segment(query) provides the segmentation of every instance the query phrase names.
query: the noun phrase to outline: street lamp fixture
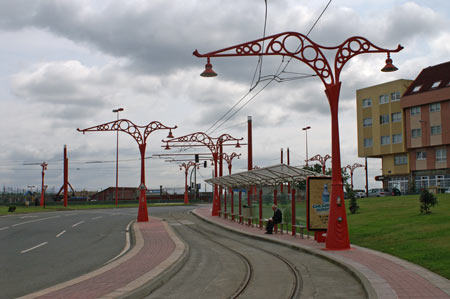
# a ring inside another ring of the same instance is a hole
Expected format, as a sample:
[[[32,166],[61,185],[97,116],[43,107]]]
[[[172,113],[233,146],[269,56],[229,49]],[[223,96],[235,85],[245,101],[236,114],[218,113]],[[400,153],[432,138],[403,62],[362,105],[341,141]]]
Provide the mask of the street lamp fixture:
[[[393,61],[390,57],[390,53],[387,53],[386,65],[380,70],[383,72],[391,72],[396,71],[399,69],[393,65]]]
[[[201,73],[200,76],[205,77],[216,77],[217,75],[217,73],[213,71],[212,66],[211,62],[210,64],[210,59],[208,56],[207,61],[207,63],[206,63],[204,72]]]

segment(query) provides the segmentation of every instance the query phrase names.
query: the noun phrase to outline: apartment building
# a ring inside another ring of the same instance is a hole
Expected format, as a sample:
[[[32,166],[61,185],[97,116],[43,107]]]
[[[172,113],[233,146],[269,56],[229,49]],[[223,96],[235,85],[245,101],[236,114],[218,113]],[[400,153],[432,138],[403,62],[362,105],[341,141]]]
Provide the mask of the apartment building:
[[[409,165],[411,173],[411,180],[417,189],[424,187],[434,187],[439,188],[450,187],[450,74],[450,62],[445,63],[433,66],[423,69],[406,91],[401,99],[400,103],[405,115],[404,122],[405,123],[406,147],[409,154]]]
[[[404,117],[400,99],[402,95],[408,88],[413,81],[401,79],[361,89],[356,91],[357,103],[358,157],[377,158],[382,158],[382,175],[376,178],[382,181],[384,188],[391,188],[395,187],[404,192],[408,190],[408,184],[410,172],[409,157],[407,151],[404,133],[405,132]]]

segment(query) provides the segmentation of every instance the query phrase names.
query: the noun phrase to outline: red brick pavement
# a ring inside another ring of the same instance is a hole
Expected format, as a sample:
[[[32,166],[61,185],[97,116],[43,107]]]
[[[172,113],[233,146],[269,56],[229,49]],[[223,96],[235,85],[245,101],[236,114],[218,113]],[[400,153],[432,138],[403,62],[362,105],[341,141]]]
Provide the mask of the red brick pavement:
[[[349,266],[358,270],[358,275],[364,275],[375,290],[376,294],[381,298],[406,298],[437,299],[450,298],[450,281],[425,269],[389,255],[360,247],[356,246],[352,246],[352,250],[342,251],[323,251],[324,244],[315,242],[313,239],[303,239],[286,234],[282,234],[264,235],[262,229],[241,224],[219,217],[212,217],[211,212],[209,208],[201,208],[195,210],[195,214],[209,221],[246,233],[276,240],[303,248],[325,256],[330,256]]]
[[[27,296],[27,298],[62,298],[66,299],[73,298],[97,298],[108,294],[125,286],[129,283],[134,281],[154,268],[169,257],[175,249],[175,244],[168,233],[162,221],[158,219],[151,218],[149,222],[141,222],[137,224],[143,239],[143,246],[134,256],[119,264],[117,266],[102,273],[58,290],[53,291],[39,297]]]

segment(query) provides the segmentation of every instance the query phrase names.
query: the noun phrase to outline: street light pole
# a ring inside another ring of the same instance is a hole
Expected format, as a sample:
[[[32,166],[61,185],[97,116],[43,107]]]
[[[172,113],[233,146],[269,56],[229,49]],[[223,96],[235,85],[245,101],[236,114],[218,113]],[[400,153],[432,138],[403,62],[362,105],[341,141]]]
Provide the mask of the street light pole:
[[[309,126],[305,127],[301,129],[304,130],[306,134],[305,136],[306,136],[306,161],[305,159],[306,163],[306,167],[308,167],[308,139],[307,135],[308,137],[307,131],[312,128]]]
[[[43,163],[39,165],[42,167],[42,173],[41,171],[42,178],[41,193],[40,206],[45,206],[45,186],[44,182],[45,170],[47,170],[48,163],[44,162]]]
[[[390,53],[402,51],[403,47],[399,45],[396,49],[391,50],[378,47],[366,39],[358,36],[349,38],[339,45],[334,47],[322,46],[312,41],[305,35],[295,32],[284,32],[204,54],[200,54],[196,49],[192,55],[207,58],[207,62],[203,76],[211,77],[218,75],[212,70],[211,57],[256,56],[286,56],[294,58],[308,65],[321,80],[325,87],[325,93],[329,102],[331,117],[332,155],[332,191],[330,201],[326,246],[326,250],[346,250],[350,248],[344,198],[341,169],[338,112],[338,107],[341,85],[340,76],[342,68],[349,60],[357,55],[365,53],[387,53],[386,65],[380,71],[388,72],[397,70],[390,57]],[[334,59],[331,63],[327,60],[332,55],[326,56],[324,52],[330,53],[333,49],[336,53]],[[288,46],[293,43],[299,44],[295,50]]]
[[[138,222],[148,222],[148,214],[146,197],[145,172],[145,153],[148,136],[154,131],[162,129],[170,130],[167,138],[173,138],[172,130],[177,128],[177,126],[169,127],[164,125],[158,121],[153,121],[145,126],[139,126],[126,119],[122,119],[110,122],[83,129],[76,129],[84,134],[85,132],[100,131],[121,131],[126,133],[133,137],[137,143],[139,148],[141,164],[141,178],[139,188],[139,203],[138,216],[137,218]]]
[[[119,145],[119,131],[117,127],[116,138],[116,181],[115,198],[115,202],[116,208],[118,205],[118,155],[119,149],[118,151]],[[120,108],[112,110],[113,113],[117,113],[117,122],[119,119],[119,113],[124,110],[123,108]]]

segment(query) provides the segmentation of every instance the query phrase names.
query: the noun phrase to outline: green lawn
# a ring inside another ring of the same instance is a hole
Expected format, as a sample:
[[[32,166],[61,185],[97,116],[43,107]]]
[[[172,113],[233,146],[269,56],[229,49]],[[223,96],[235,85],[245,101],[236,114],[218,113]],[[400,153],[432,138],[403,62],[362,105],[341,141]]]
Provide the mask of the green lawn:
[[[357,214],[348,214],[350,243],[384,252],[401,258],[422,266],[445,277],[450,280],[450,194],[438,194],[438,204],[432,209],[432,213],[425,215],[420,213],[419,195],[358,199],[360,209]]]

